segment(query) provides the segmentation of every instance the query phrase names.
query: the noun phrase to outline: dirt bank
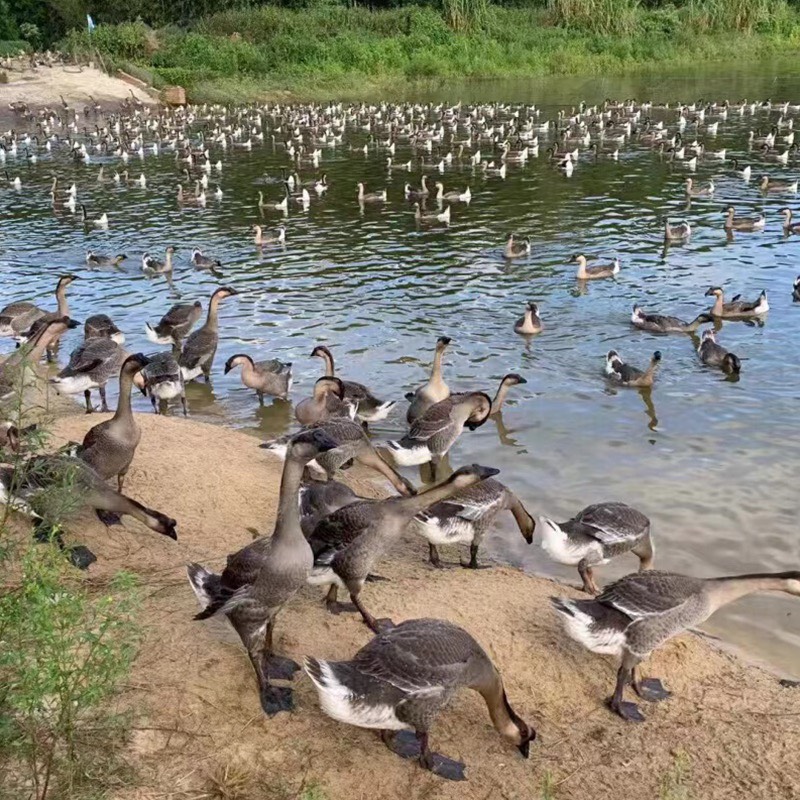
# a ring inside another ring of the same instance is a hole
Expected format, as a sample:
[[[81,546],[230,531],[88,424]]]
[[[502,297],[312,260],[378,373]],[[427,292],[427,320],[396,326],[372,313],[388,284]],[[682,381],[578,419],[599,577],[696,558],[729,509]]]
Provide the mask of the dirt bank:
[[[94,580],[123,567],[141,574],[146,596],[142,617],[148,632],[121,702],[137,711],[128,757],[139,776],[140,786],[116,792],[118,800],[181,800],[224,797],[276,800],[301,797],[304,789],[315,785],[327,800],[367,798],[526,798],[653,800],[658,797],[796,799],[800,785],[800,689],[782,688],[772,675],[717,650],[697,636],[685,635],[669,643],[645,668],[676,692],[671,702],[645,708],[649,721],[637,727],[614,718],[602,706],[614,682],[613,661],[588,653],[564,638],[548,603],[548,596],[573,590],[502,567],[474,572],[457,569],[435,572],[424,563],[426,549],[418,539],[407,537],[378,571],[392,582],[367,585],[363,598],[374,614],[400,620],[423,616],[443,617],[464,625],[485,646],[504,674],[512,704],[540,732],[528,762],[496,735],[478,696],[464,692],[440,719],[431,737],[435,749],[467,762],[468,783],[452,784],[431,776],[388,752],[371,732],[335,723],[320,712],[315,691],[307,678],[297,678],[296,712],[267,720],[261,712],[250,666],[236,638],[223,621],[192,622],[197,603],[185,579],[184,564],[190,560],[220,568],[226,554],[251,541],[255,531],[271,531],[281,465],[245,434],[181,419],[142,415],[142,442],[127,480],[127,491],[135,498],[178,519],[178,543],[152,533],[134,522],[109,530],[88,514],[72,526],[73,538],[90,546],[100,559],[90,570]],[[296,658],[306,654],[347,659],[371,637],[355,615],[330,616],[323,611],[319,590],[308,589],[280,616],[276,631],[278,648]],[[103,416],[62,417],[55,426],[55,443],[80,437]],[[250,785],[241,795],[213,794],[209,777],[226,769]],[[691,794],[660,794],[664,780],[681,775]],[[356,479],[356,489],[374,493],[375,485]]]

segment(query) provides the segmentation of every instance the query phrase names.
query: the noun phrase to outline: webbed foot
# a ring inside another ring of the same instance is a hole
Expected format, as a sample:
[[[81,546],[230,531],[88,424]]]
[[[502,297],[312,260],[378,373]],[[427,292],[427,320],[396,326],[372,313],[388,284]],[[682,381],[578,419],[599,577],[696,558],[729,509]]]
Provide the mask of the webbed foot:
[[[266,674],[269,679],[286,680],[292,680],[296,672],[300,670],[300,666],[290,658],[274,655],[270,655],[266,661]]]
[[[624,701],[615,704],[612,699],[609,703],[610,709],[619,716],[629,722],[644,722],[646,719],[635,703]]]
[[[665,688],[660,680],[655,678],[647,678],[640,681],[634,685],[634,689],[640,698],[652,702],[657,702],[666,700],[671,697],[672,693]]]
[[[294,708],[293,693],[291,689],[287,687],[279,687],[266,685],[261,688],[260,696],[262,708],[266,715],[270,717],[284,711],[289,712]]]

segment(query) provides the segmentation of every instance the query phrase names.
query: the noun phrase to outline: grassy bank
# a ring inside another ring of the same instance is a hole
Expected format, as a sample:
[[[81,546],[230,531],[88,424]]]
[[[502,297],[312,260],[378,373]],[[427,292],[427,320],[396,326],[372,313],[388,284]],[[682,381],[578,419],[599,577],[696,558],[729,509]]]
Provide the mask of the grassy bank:
[[[784,3],[737,0],[709,0],[645,10],[632,0],[553,0],[548,8],[508,8],[490,5],[476,18],[463,22],[429,7],[410,6],[378,12],[359,7],[319,6],[298,10],[267,6],[241,11],[229,11],[199,19],[187,27],[152,30],[140,22],[99,26],[91,36],[84,31],[70,33],[62,47],[82,57],[96,48],[110,65],[125,68],[157,86],[179,83],[188,89],[190,100],[240,101],[289,93],[308,100],[363,95],[369,91],[398,88],[398,82],[432,79],[477,79],[547,75],[620,73],[646,67],[678,67],[703,61],[757,59],[800,51],[800,13]]]

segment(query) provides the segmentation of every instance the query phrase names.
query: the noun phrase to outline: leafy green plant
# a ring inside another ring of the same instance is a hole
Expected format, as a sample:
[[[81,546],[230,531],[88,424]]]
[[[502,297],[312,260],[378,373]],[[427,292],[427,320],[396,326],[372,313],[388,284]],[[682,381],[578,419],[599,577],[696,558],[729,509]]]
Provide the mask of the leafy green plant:
[[[571,28],[577,28],[595,33],[620,35],[635,32],[640,25],[640,0],[549,0],[549,8],[556,24]]]

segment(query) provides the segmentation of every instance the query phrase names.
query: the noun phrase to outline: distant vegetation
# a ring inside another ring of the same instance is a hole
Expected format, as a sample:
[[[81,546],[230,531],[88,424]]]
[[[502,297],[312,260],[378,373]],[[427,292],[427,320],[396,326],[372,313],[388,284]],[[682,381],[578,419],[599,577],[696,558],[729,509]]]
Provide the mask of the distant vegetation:
[[[91,35],[86,31],[84,0],[16,0],[4,23],[0,21],[0,38],[26,38],[36,45],[56,44],[82,58],[99,52],[108,66],[120,66],[157,85],[183,84],[194,99],[246,99],[285,88],[311,98],[362,92],[370,86],[381,89],[400,79],[471,78],[621,71],[644,65],[682,65],[704,60],[756,58],[800,50],[800,7],[783,0],[682,0],[676,4],[647,0],[522,0],[513,3],[484,0],[435,0],[425,3],[384,0],[368,7],[331,0],[288,0],[266,6],[254,0],[129,0],[97,0],[90,7],[98,27]]]

